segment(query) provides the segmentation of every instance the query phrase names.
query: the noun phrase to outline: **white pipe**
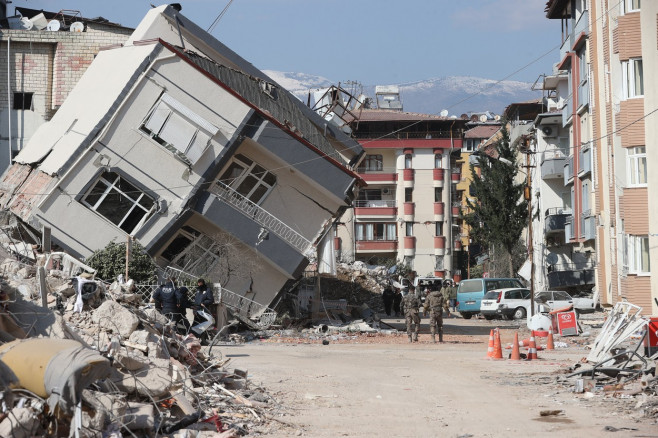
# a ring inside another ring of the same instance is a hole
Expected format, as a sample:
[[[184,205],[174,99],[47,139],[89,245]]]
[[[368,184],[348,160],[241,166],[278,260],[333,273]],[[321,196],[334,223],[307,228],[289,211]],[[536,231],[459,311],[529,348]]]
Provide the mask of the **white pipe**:
[[[7,77],[8,117],[8,153],[9,151],[8,159],[8,163],[7,168],[11,167],[12,155],[12,135],[11,122],[12,124],[11,115],[12,109],[11,88],[10,81],[11,83],[10,54],[10,42],[11,38],[8,36],[7,43]]]
[[[94,141],[91,142],[89,146],[68,169],[59,180],[59,183],[54,186],[46,196],[42,199],[37,208],[40,208],[46,200],[48,200],[55,190],[68,176],[77,166],[79,164],[89,151],[94,149],[94,144],[105,135],[107,131],[114,121],[129,99],[135,91],[140,83],[143,81],[147,74],[153,67],[158,62],[173,58],[177,56],[177,54],[173,53],[167,56],[160,57],[151,62],[148,67],[137,80],[131,89],[120,104],[110,119],[105,125]]]

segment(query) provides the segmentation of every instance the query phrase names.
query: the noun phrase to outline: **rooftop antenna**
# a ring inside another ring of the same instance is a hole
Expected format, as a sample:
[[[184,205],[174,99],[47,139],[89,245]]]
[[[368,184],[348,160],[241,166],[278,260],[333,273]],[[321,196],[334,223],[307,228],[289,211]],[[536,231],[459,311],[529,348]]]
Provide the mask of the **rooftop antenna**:
[[[208,33],[212,33],[214,29],[221,19],[226,12],[230,5],[232,4],[233,0],[229,0],[228,4],[227,4],[217,17],[209,27],[207,30]]]

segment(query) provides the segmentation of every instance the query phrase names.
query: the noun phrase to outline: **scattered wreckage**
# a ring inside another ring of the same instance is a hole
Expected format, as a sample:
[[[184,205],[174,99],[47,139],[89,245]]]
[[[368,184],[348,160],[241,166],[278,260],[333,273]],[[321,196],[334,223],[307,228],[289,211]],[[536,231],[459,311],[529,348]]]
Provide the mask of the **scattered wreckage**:
[[[115,283],[109,286],[93,278],[93,274],[83,272],[72,278],[63,270],[47,270],[8,259],[0,267],[4,279],[0,284],[2,306],[0,313],[0,436],[24,437],[43,436],[107,437],[142,436],[228,437],[271,431],[272,424],[286,425],[276,401],[262,388],[252,383],[246,371],[226,368],[231,358],[223,358],[218,348],[203,347],[195,335],[177,333],[169,320],[143,302],[141,295],[132,287]]]

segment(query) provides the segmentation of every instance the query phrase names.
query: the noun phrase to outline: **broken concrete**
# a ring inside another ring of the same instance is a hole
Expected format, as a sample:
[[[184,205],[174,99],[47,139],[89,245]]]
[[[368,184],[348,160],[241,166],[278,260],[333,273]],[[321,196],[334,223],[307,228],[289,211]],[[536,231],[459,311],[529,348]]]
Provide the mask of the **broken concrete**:
[[[139,319],[131,312],[116,302],[110,301],[105,301],[102,305],[95,310],[92,317],[93,322],[97,323],[100,328],[119,334],[124,338],[127,338],[135,331],[139,324]]]

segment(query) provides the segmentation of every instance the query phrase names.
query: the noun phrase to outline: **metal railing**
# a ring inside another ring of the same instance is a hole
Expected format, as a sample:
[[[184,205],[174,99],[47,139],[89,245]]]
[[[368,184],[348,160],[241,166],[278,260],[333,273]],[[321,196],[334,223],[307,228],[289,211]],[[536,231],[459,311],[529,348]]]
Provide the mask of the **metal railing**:
[[[358,208],[374,208],[387,207],[389,208],[397,206],[397,200],[358,200],[354,202],[354,206]]]
[[[546,209],[545,214],[546,217],[552,215],[572,215],[572,211],[570,208],[562,207],[554,207]]]
[[[217,180],[209,188],[209,192],[213,194],[219,199],[230,205],[247,217],[251,219],[269,231],[274,233],[305,256],[313,244],[309,240],[267,211],[226,185]]]

